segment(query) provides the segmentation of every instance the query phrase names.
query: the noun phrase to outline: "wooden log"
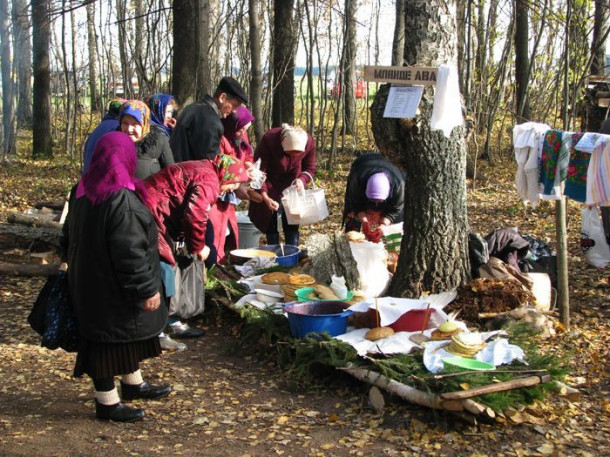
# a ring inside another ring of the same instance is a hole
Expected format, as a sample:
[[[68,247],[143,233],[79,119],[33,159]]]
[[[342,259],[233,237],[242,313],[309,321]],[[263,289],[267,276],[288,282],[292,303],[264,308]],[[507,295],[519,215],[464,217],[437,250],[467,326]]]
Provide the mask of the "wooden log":
[[[540,376],[531,376],[492,384],[456,392],[444,393],[439,395],[440,400],[458,400],[470,398],[476,396],[497,392],[532,386],[541,383],[549,382],[551,378],[550,375],[544,375]]]
[[[18,213],[10,213],[7,218],[8,222],[18,224],[29,226],[35,226],[52,228],[56,229],[61,230],[62,224],[48,219],[50,218],[36,215],[29,215]]]
[[[57,273],[60,265],[59,263],[49,264],[24,264],[6,263],[2,262],[0,265],[0,274],[10,276],[26,276],[30,277],[37,276],[48,276]]]
[[[559,390],[559,395],[568,399],[571,401],[579,401],[582,397],[582,393],[578,390],[564,383],[559,381],[555,381],[556,386]]]
[[[605,91],[599,90],[595,92],[595,98],[599,99],[602,98],[610,98],[610,91]]]

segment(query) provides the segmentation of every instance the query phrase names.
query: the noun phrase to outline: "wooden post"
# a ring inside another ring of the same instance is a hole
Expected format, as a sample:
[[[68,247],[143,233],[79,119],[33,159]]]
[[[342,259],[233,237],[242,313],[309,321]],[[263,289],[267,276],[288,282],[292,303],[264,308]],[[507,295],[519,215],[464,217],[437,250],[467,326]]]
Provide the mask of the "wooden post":
[[[558,271],[557,280],[558,304],[559,313],[560,317],[560,321],[567,330],[570,324],[569,307],[569,291],[568,270],[567,247],[566,210],[567,203],[565,197],[563,197],[556,201],[555,214],[556,212],[556,229],[557,251],[557,267]]]

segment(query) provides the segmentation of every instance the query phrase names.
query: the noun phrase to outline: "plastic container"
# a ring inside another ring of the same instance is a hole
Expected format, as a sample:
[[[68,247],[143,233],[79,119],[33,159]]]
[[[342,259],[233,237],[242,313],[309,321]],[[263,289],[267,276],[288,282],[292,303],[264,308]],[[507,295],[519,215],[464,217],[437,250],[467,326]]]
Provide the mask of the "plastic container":
[[[348,291],[346,297],[342,299],[336,300],[338,299],[325,299],[317,298],[313,300],[307,297],[307,295],[314,291],[314,287],[306,287],[295,290],[295,294],[299,302],[314,301],[322,302],[337,301],[343,302],[351,300],[353,297],[353,292]]]
[[[289,245],[267,245],[265,246],[259,246],[255,248],[258,249],[268,251],[275,253],[277,256],[275,260],[280,265],[289,267],[298,265],[300,250],[297,246]]]
[[[259,245],[262,233],[258,230],[250,220],[247,214],[247,211],[236,211],[236,217],[238,226],[239,238],[239,243],[238,248],[242,249],[247,248],[251,248]]]
[[[346,310],[344,302],[334,301],[323,302],[321,301],[312,301],[314,302],[295,303],[287,304],[284,308],[287,314],[291,333],[295,338],[302,338],[311,333],[319,333],[326,332],[332,336],[336,336],[346,333],[348,317],[354,313],[350,310]]]
[[[347,298],[348,292],[345,279],[343,276],[332,275],[330,287],[338,298],[342,300]]]
[[[434,312],[436,311],[432,308],[427,309],[411,310],[405,313],[394,322],[388,325],[396,332],[404,331],[407,332],[412,332],[425,330],[432,327],[430,319]],[[377,311],[373,308],[369,308],[368,312],[369,316],[370,328],[377,327]]]
[[[446,357],[442,359],[442,363],[446,366],[456,367],[469,370],[495,370],[496,367],[492,364],[473,359],[469,359],[458,357]]]

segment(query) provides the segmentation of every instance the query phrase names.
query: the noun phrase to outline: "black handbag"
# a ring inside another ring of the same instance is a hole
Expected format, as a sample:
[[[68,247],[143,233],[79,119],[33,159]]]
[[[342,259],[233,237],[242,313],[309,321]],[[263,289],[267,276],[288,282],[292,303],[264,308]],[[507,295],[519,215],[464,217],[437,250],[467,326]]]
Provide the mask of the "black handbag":
[[[40,292],[28,317],[28,321],[33,329],[42,336],[41,346],[51,349],[61,348],[69,352],[76,352],[79,344],[79,337],[76,319],[69,295],[68,276],[67,271],[59,271],[57,275],[50,276]]]

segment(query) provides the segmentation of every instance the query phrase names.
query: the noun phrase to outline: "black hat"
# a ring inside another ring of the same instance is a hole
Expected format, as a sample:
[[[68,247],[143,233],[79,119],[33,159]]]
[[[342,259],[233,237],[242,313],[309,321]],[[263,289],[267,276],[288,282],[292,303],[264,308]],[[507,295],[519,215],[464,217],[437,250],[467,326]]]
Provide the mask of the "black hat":
[[[245,92],[243,88],[238,81],[231,77],[223,77],[220,81],[217,87],[216,92],[222,92],[226,93],[231,96],[240,100],[244,104],[248,104],[248,99]]]

